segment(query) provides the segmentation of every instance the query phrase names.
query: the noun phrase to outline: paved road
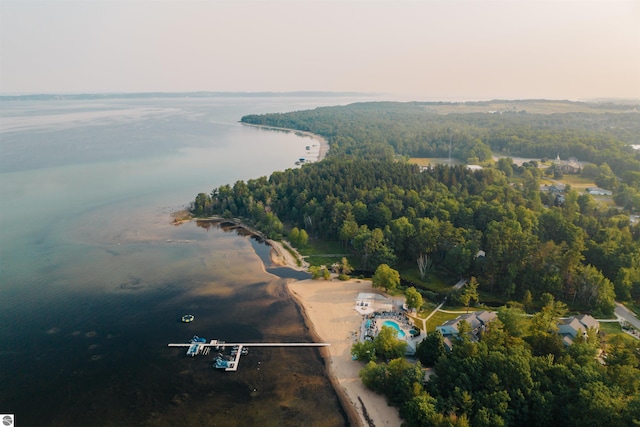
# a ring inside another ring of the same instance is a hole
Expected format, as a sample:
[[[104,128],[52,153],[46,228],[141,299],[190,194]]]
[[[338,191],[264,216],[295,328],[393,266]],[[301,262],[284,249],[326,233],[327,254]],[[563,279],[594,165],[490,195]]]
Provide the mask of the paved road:
[[[452,288],[456,290],[459,289],[465,285],[467,283],[467,279],[460,279]]]
[[[640,320],[636,317],[634,313],[628,309],[623,305],[619,303],[616,303],[615,314],[632,325],[636,328],[640,330]]]

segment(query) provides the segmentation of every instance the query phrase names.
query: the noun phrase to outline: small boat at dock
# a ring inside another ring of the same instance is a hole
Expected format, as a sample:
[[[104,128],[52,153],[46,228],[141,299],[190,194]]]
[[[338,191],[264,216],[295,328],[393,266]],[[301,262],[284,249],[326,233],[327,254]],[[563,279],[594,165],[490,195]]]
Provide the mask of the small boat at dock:
[[[208,355],[212,346],[216,351],[220,351],[214,361],[214,367],[226,371],[237,371],[241,356],[248,354],[248,347],[322,347],[329,346],[329,343],[300,342],[296,343],[225,343],[225,341],[214,339],[207,342],[207,339],[194,335],[192,339],[187,343],[171,343],[167,345],[170,347],[187,347],[187,355],[193,357],[199,355]],[[231,354],[224,354],[225,347],[231,347]]]

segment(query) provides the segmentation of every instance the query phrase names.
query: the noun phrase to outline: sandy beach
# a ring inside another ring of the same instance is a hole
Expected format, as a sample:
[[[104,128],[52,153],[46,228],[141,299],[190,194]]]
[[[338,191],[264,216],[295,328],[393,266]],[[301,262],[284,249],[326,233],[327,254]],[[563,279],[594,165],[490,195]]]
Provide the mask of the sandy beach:
[[[293,132],[296,134],[302,135],[310,138],[317,142],[319,147],[318,149],[317,156],[312,160],[316,161],[320,161],[324,159],[330,147],[326,139],[319,135],[310,132],[292,129],[263,125],[259,125],[247,123],[242,123],[243,125],[250,126],[258,127],[259,128],[276,130],[280,131]]]
[[[328,373],[348,413],[350,405],[358,419],[350,421],[362,426],[400,426],[401,421],[396,408],[388,406],[385,398],[366,388],[362,383],[358,375],[364,364],[358,361],[353,361],[350,350],[362,322],[362,315],[355,311],[354,306],[357,295],[362,292],[372,292],[371,280],[354,280],[346,281],[305,280],[301,281],[289,281],[288,287],[291,294],[301,307],[310,329],[317,335],[319,340],[332,344],[327,350],[328,355],[327,366]]]
[[[360,293],[380,293],[373,288],[370,280],[354,279],[347,281],[334,280],[288,280],[287,285],[289,292],[301,309],[307,325],[318,341],[330,343],[330,347],[323,349],[323,355],[326,359],[327,372],[334,387],[340,398],[352,424],[367,427],[400,426],[402,422],[397,409],[388,405],[385,398],[366,388],[359,377],[359,372],[365,365],[361,362],[352,360],[351,347],[358,335],[363,318],[355,309],[356,296]],[[267,243],[271,246],[271,261],[277,265],[284,265],[296,269],[305,269],[297,266],[295,258],[278,242],[269,240]]]

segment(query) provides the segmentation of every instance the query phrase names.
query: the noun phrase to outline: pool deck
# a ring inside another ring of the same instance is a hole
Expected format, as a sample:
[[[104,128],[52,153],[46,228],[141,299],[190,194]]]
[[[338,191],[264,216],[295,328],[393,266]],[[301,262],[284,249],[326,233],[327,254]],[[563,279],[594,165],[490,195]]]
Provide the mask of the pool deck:
[[[418,343],[424,338],[423,331],[417,336],[413,336],[410,331],[417,328],[411,324],[409,317],[403,311],[388,311],[378,312],[376,311],[364,316],[361,324],[360,333],[360,340],[361,342],[367,339],[367,337],[376,337],[383,326],[392,327],[403,332],[405,336],[398,336],[398,339],[406,341],[408,346],[406,354],[411,355],[415,354]],[[384,325],[385,322],[393,322],[395,326]]]

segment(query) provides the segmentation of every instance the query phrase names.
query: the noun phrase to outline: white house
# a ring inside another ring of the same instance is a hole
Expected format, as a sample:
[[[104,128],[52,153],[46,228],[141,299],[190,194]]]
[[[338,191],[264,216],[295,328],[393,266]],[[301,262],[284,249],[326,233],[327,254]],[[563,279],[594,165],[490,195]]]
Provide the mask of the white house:
[[[614,193],[612,191],[599,188],[600,187],[590,187],[586,189],[587,192],[592,195],[610,196]]]

